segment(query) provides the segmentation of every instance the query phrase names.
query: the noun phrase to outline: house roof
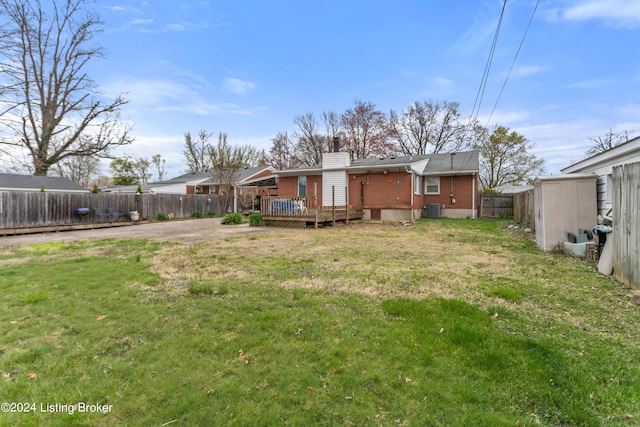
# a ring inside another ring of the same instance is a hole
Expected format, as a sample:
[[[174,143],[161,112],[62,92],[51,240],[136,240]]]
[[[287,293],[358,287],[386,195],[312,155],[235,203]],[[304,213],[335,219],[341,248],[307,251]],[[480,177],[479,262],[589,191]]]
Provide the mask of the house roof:
[[[88,192],[88,190],[66,178],[45,176],[25,175],[10,174],[0,173],[0,191],[41,191],[42,187],[46,192]]]
[[[423,175],[453,175],[477,173],[479,172],[479,151],[471,151],[467,152],[462,152],[443,154],[432,154],[423,172]]]
[[[616,146],[610,149],[577,162],[565,168],[561,169],[561,173],[569,173],[589,171],[594,166],[607,163],[615,164],[619,162],[626,163],[633,161],[640,161],[640,137],[636,137],[622,144]]]
[[[378,157],[352,160],[345,170],[349,173],[364,173],[385,171],[408,170],[409,168],[419,175],[428,176],[457,175],[479,173],[479,151],[474,151],[464,152],[408,156],[398,156]],[[320,165],[312,167],[284,170],[276,172],[280,176],[317,175],[322,174],[323,169]]]
[[[194,181],[203,181],[208,180],[210,176],[209,171],[190,171],[184,174],[165,181],[159,181],[146,184],[150,186],[161,185],[169,185],[189,182]]]
[[[235,177],[235,184],[242,184],[250,180],[257,175],[267,170],[274,171],[276,170],[271,166],[258,166],[256,167],[248,167],[242,168],[237,170]],[[217,179],[215,177],[215,172],[213,176],[208,176],[209,179],[200,183],[200,185],[217,185],[222,183]]]

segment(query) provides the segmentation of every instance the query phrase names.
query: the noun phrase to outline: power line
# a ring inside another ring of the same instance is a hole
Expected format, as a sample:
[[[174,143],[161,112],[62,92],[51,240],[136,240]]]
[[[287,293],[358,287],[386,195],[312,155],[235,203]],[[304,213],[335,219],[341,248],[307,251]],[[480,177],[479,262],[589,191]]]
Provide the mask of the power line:
[[[486,125],[487,127],[493,115],[503,92],[506,86],[508,80],[512,71],[519,54],[524,42],[530,27],[533,20],[539,4],[539,0],[537,0],[536,4],[522,38],[519,46],[513,60],[508,73],[502,86],[496,101],[490,114]]]
[[[501,26],[506,6],[507,0],[504,1],[500,16],[492,44],[485,68],[474,104],[470,117],[475,121],[479,113],[487,82],[489,73],[493,59]]]

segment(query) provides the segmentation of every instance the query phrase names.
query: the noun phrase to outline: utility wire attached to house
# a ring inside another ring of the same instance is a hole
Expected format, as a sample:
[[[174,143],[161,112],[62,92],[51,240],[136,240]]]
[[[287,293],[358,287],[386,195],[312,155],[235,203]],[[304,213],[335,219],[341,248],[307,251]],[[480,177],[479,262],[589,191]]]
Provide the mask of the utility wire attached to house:
[[[511,65],[508,73],[502,86],[498,96],[487,121],[485,126],[487,127],[497,107],[498,103],[505,88],[508,80],[512,71],[519,54],[524,42],[530,27],[533,20],[539,4],[539,0],[537,0],[536,4],[534,8],[531,16],[520,43]],[[507,1],[505,0],[505,5]]]
[[[470,117],[470,121],[472,120],[475,122],[479,113],[487,82],[496,47],[501,25],[503,19],[506,6],[507,0],[504,1],[499,20],[497,26],[493,41],[487,61],[479,88]]]

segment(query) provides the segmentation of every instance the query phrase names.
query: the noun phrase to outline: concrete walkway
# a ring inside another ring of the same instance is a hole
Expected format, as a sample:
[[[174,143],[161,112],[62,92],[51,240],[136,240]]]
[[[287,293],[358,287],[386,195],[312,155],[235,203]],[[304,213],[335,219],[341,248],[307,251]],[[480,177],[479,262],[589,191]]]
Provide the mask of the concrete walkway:
[[[0,246],[7,246],[37,244],[52,242],[66,242],[82,240],[145,238],[155,240],[185,243],[201,242],[237,236],[270,232],[275,228],[263,227],[251,227],[247,224],[235,225],[221,225],[221,218],[206,218],[201,219],[176,220],[97,229],[54,232],[9,236],[0,237]]]

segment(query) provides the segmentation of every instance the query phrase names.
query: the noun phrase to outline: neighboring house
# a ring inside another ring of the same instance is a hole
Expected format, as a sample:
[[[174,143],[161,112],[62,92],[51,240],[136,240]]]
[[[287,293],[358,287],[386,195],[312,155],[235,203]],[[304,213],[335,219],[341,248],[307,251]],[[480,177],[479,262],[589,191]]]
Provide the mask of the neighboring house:
[[[272,166],[259,166],[257,167],[247,167],[239,169],[233,173],[224,171],[217,175],[214,170],[209,174],[208,179],[202,182],[198,186],[198,190],[204,194],[219,194],[220,191],[224,191],[229,184],[228,182],[224,182],[229,175],[233,175],[233,182],[232,187],[240,187],[249,186],[251,181],[258,179],[258,180],[271,175],[276,171]]]
[[[87,193],[90,191],[66,178],[58,177],[28,175],[6,174],[2,173],[0,176],[0,191],[36,192],[40,192],[44,189],[45,192],[72,193]]]
[[[496,192],[500,194],[518,194],[526,192],[534,189],[534,186],[528,185],[521,186],[507,185],[502,185],[504,186],[499,186],[495,188]]]
[[[234,211],[242,210],[247,203],[251,207],[254,197],[269,194],[270,189],[276,188],[275,180],[272,175],[275,170],[272,166],[262,166],[258,167],[247,167],[239,169],[234,173],[225,173],[217,174],[213,171],[199,171],[189,172],[169,180],[149,183],[139,186],[143,193],[160,194],[215,194],[222,197],[226,192],[230,196],[226,198],[232,206]],[[127,193],[136,193],[138,185],[110,187],[102,191],[108,192]],[[223,182],[232,174],[233,183]],[[260,186],[256,186],[253,182],[260,182]]]
[[[395,156],[360,159],[352,159],[349,153],[343,152],[324,153],[321,166],[277,171],[278,196],[293,197],[314,196],[317,207],[341,206],[348,205],[362,209],[362,218],[366,220],[395,221],[409,221],[419,218],[427,205],[440,205],[442,217],[475,218],[478,194],[479,155],[477,151],[413,156]]]
[[[606,215],[612,207],[612,196],[613,192],[612,173],[613,167],[631,163],[640,162],[640,137],[637,137],[632,140],[573,164],[561,170],[563,174],[587,173],[597,175],[597,206],[599,215]]]
[[[140,188],[143,193],[160,194],[197,194],[199,184],[210,179],[210,172],[192,171],[166,181],[159,181],[141,185]],[[122,193],[135,193],[138,189],[138,185],[130,185],[126,186],[113,186],[102,189],[103,192]]]
[[[276,169],[271,166],[260,166],[256,167],[247,167],[239,169],[235,171],[222,171],[219,175],[214,172],[210,173],[209,179],[200,183],[197,187],[198,192],[205,194],[217,194],[222,197],[228,191],[228,197],[226,198],[229,202],[233,201],[233,212],[253,209],[255,205],[259,206],[259,203],[255,201],[256,197],[270,194],[270,189],[276,188],[275,178],[273,175]],[[233,183],[224,182],[233,179]],[[258,181],[261,185],[255,185]]]

